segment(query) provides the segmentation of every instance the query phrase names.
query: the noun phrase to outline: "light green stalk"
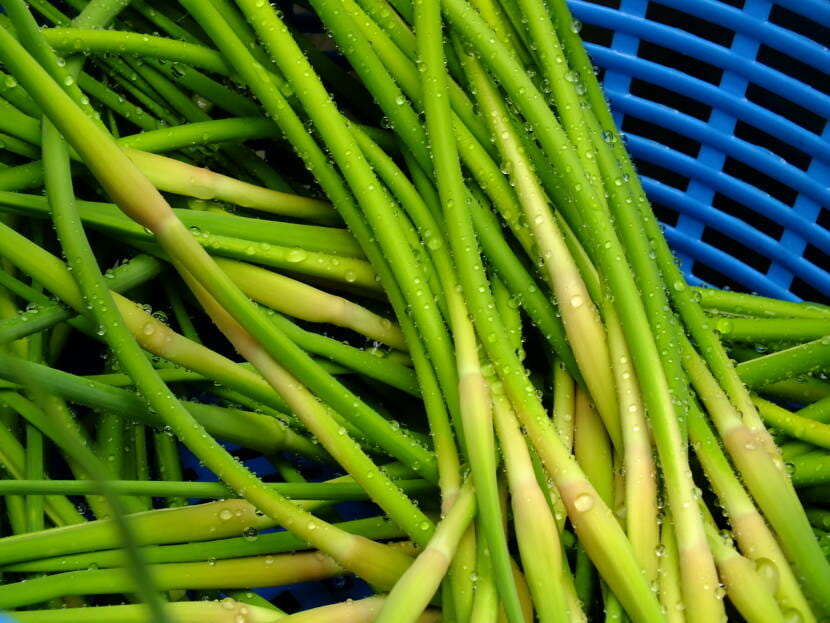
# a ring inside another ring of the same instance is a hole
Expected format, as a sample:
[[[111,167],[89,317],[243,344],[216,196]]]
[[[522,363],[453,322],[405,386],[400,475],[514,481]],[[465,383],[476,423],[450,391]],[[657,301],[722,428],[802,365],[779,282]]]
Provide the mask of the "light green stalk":
[[[348,600],[337,604],[316,608],[291,615],[279,621],[287,623],[373,623],[384,603],[385,597],[379,596],[355,601]],[[442,619],[441,612],[434,610],[428,610],[415,619],[416,623],[440,623]]]
[[[263,530],[265,525],[244,525],[251,520],[245,511],[246,519],[233,526],[235,532],[222,526],[212,532],[201,525],[196,524],[199,531],[193,536],[202,540],[170,545],[148,545],[143,548],[146,563],[203,562],[248,556],[271,555],[309,549],[310,545],[286,531],[258,533],[252,538],[256,530]],[[120,549],[105,550],[37,559],[4,566],[5,569],[26,572],[56,572],[88,569],[95,566],[100,568],[123,567],[125,559],[124,551]],[[380,517],[337,523],[343,529],[376,540],[403,537],[403,532],[388,520]],[[219,532],[227,533],[223,539]]]
[[[714,310],[734,314],[743,314],[760,317],[820,319],[830,318],[830,307],[811,302],[797,303],[780,300],[737,292],[706,288],[692,288],[702,307],[707,310]]]
[[[533,124],[536,137],[549,158],[555,158],[562,177],[584,220],[583,232],[590,234],[597,268],[603,275],[617,306],[630,350],[642,383],[647,383],[643,391],[664,473],[671,506],[674,510],[678,538],[681,543],[686,601],[701,620],[722,618],[723,602],[714,598],[716,572],[705,537],[702,520],[694,504],[694,484],[691,479],[686,448],[659,351],[642,302],[636,294],[638,290],[630,265],[624,260],[625,252],[599,200],[585,181],[578,156],[543,97],[524,71],[495,39],[492,32],[463,0],[445,0],[444,11],[452,25],[471,42],[528,122]]]
[[[568,337],[583,376],[615,447],[621,448],[622,444],[617,403],[606,334],[597,309],[590,296],[558,226],[550,204],[533,170],[530,160],[522,150],[520,141],[501,98],[479,62],[473,56],[465,55],[465,66],[471,77],[477,97],[504,159],[509,164],[510,176],[532,232],[546,272],[547,279],[555,295]]]
[[[515,530],[525,574],[540,623],[571,621],[565,588],[567,581],[562,575],[566,570],[556,522],[535,475],[527,447],[509,402],[493,385],[495,424],[504,458],[509,485]]]
[[[830,369],[830,334],[813,341],[769,354],[739,364],[734,368],[742,382],[749,387],[759,387],[770,383]]]
[[[720,535],[711,517],[706,525],[708,538],[726,594],[738,611],[748,623],[782,623],[786,620],[773,596],[776,588],[762,577],[763,569],[737,552],[725,538]],[[793,618],[791,613],[788,618]]]
[[[442,520],[438,524],[432,537],[426,546],[389,594],[376,618],[376,623],[414,623],[430,602],[449,568],[459,543],[475,515],[476,501],[470,480],[468,480]]]
[[[759,564],[775,569],[778,580],[774,593],[782,609],[798,612],[803,622],[808,623],[816,621],[791,566],[776,539],[730,465],[716,437],[705,420],[704,414],[696,404],[691,404],[689,412],[689,434],[696,454],[712,487],[727,515],[731,527],[740,548],[744,555]]]
[[[797,579],[813,599],[818,610],[822,610],[822,593],[816,585],[829,566],[810,530],[809,523],[790,481],[777,448],[770,450],[762,433],[744,423],[742,416],[723,392],[702,359],[687,341],[683,347],[684,366],[711,418],[729,455],[734,462],[746,486],[774,531],[784,552],[794,565]]]
[[[332,324],[353,330],[371,339],[401,350],[408,350],[404,338],[398,326],[387,319],[346,298],[334,295],[295,279],[242,262],[216,258],[216,263],[240,289],[254,300],[275,310],[306,321]]]
[[[674,532],[674,527],[670,514],[665,514],[662,522],[661,539],[661,545],[657,552],[659,557],[658,586],[660,601],[665,613],[666,620],[670,623],[686,623],[686,607],[683,601],[680,572],[680,563],[676,538]]]
[[[800,413],[794,413],[778,405],[757,396],[753,396],[752,400],[765,423],[771,428],[778,430],[790,437],[830,450],[830,424],[824,423],[805,417]]]
[[[499,607],[498,593],[493,574],[489,552],[483,539],[477,539],[477,553],[475,569],[476,580],[472,606],[468,617],[463,619],[459,617],[459,620],[466,620],[484,623],[497,623],[500,619],[504,620],[503,610]]]
[[[7,473],[14,478],[21,479],[25,478],[25,450],[18,440],[5,425],[0,425],[0,462]],[[50,520],[57,526],[70,525],[84,523],[85,519],[77,510],[74,504],[63,495],[47,495],[44,501],[45,511]],[[13,482],[9,480],[4,482]]]
[[[238,623],[240,615],[246,623],[272,623],[285,620],[285,617],[268,609],[231,601],[217,602],[182,602],[165,604],[164,608],[170,620],[176,623]],[[115,606],[104,606],[25,611],[18,612],[14,615],[20,623],[146,623],[148,614],[146,607],[142,605],[119,605]]]
[[[139,495],[153,497],[187,497],[204,499],[208,498],[223,499],[236,496],[234,492],[221,483],[195,482],[186,481],[114,480],[111,488],[121,495]],[[292,499],[319,500],[364,500],[368,497],[366,491],[354,483],[268,483],[269,487]],[[71,480],[20,479],[0,481],[0,492],[4,495],[11,493],[21,493],[27,495],[44,495],[48,494],[71,495],[87,495],[99,492],[99,488],[93,481]],[[401,486],[414,493],[420,491],[426,492],[432,489],[430,484],[420,480],[396,481]]]
[[[628,538],[650,582],[657,580],[658,559],[655,553],[659,547],[660,533],[658,518],[658,489],[656,477],[657,470],[653,457],[650,431],[646,418],[640,386],[622,330],[612,304],[605,305],[610,350],[619,400],[624,452],[623,456],[625,525]]]
[[[263,342],[273,347],[275,339],[282,337],[221,272],[175,216],[159,193],[134,167],[110,137],[78,110],[74,103],[12,37],[3,30],[0,34],[0,56],[8,68],[21,80],[49,118],[54,121],[80,154],[107,191],[128,214],[155,232],[165,249],[184,259],[186,268],[220,295],[224,303],[255,326]],[[235,460],[198,425],[151,370],[141,351],[133,347],[132,338],[124,336],[122,340],[113,340],[113,346],[124,347],[118,354],[136,366],[136,374],[148,383],[144,393],[148,401],[167,421],[176,434],[199,455],[220,477],[247,496],[265,512],[280,518],[283,523],[347,564],[348,568],[380,585],[389,585],[408,564],[406,557],[384,546],[343,533],[313,516],[305,513],[277,494],[264,487],[261,481]],[[120,321],[116,313],[106,322],[108,334],[120,334]],[[96,295],[99,303],[97,313],[104,313],[103,299],[109,293],[102,284]]]
[[[221,307],[201,285],[185,273],[185,280],[208,314],[244,357],[258,369],[268,383],[275,388],[306,427],[335,458],[370,494],[375,501],[418,543],[426,543],[430,538],[433,528],[432,523],[420,509],[412,503],[372,461],[313,395],[281,366],[262,350],[258,343]]]
[[[223,75],[229,75],[233,72],[224,59],[214,50],[195,44],[157,36],[125,31],[71,28],[52,28],[43,30],[45,39],[55,50],[65,52],[109,53],[117,51],[123,54],[139,54],[143,56],[181,62],[203,68],[209,71]]]
[[[241,558],[216,561],[211,564],[202,562],[147,565],[146,569],[158,590],[239,588],[277,586],[322,579],[341,574],[343,570],[334,560],[317,552]],[[0,606],[6,609],[23,607],[51,599],[75,595],[114,594],[132,592],[134,588],[133,580],[123,568],[74,571],[45,576],[0,586]]]
[[[746,318],[710,316],[710,320],[714,322],[716,331],[722,335],[725,340],[735,342],[764,343],[773,342],[777,340],[796,342],[819,339],[830,334],[830,318],[798,318],[794,319],[786,318]]]
[[[239,206],[278,215],[332,224],[340,220],[329,204],[318,200],[289,194],[252,184],[171,158],[129,148],[125,148],[125,152],[130,159],[159,190],[176,193],[201,199],[225,201]]]

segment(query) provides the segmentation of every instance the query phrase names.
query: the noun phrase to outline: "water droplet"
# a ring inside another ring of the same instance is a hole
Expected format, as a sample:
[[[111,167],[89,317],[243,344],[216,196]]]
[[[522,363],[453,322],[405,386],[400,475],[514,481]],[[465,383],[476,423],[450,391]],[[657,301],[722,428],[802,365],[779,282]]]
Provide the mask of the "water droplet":
[[[306,251],[302,249],[293,249],[286,254],[286,260],[291,263],[298,263],[302,262],[307,259],[308,256]]]
[[[581,307],[583,305],[584,301],[582,296],[577,294],[578,295],[573,295],[570,300],[570,303],[572,307],[577,308]]]
[[[221,601],[221,604],[224,609],[231,610],[235,608],[236,604],[235,600],[233,598],[227,597]]]
[[[589,511],[593,508],[594,504],[594,499],[592,495],[588,493],[583,493],[578,495],[575,499],[573,503],[575,509],[579,512],[585,512]]]
[[[756,570],[758,574],[766,583],[772,592],[777,591],[779,580],[779,572],[775,563],[771,560],[767,558],[759,558],[755,560]]]
[[[729,334],[732,329],[732,322],[727,319],[722,319],[717,321],[715,328],[716,331],[721,334]]]
[[[218,515],[220,520],[225,521],[231,520],[233,516],[233,512],[228,508],[224,508],[226,509],[221,510]]]
[[[804,619],[800,613],[800,612],[794,609],[786,609],[783,613],[783,619],[785,623],[803,623]]]

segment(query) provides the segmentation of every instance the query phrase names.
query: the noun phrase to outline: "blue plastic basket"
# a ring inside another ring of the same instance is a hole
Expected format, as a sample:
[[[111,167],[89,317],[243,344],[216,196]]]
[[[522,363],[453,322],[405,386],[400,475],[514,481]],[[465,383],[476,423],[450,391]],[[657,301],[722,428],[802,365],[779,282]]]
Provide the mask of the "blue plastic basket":
[[[583,32],[591,58],[603,73],[604,88],[640,171],[647,192],[690,281],[752,291],[783,299],[826,299],[830,294],[830,103],[830,52],[824,44],[830,42],[830,2],[813,0],[571,0],[574,16],[585,24]]]

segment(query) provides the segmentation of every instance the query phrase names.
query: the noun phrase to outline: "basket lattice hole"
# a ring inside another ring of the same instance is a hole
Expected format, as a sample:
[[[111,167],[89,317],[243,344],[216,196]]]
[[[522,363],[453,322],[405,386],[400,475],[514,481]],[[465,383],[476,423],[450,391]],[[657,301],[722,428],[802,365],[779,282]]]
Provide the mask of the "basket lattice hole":
[[[747,265],[764,274],[768,271],[771,264],[771,260],[753,249],[739,242],[730,236],[710,227],[706,227],[701,238],[702,241],[712,246],[723,250]]]
[[[651,61],[657,64],[669,67],[714,85],[719,85],[724,70],[716,66],[665,47],[646,41],[641,41],[638,52],[640,58]]]
[[[666,185],[682,191],[686,191],[688,184],[688,178],[678,173],[649,161],[639,159],[635,159],[635,165],[639,175],[654,179]]]
[[[780,72],[785,75],[804,83],[825,94],[830,94],[830,81],[828,74],[772,47],[761,45],[757,55],[756,60]]]
[[[773,5],[767,21],[802,35],[807,38],[819,42],[826,42],[830,41],[830,29],[817,22],[777,4]]]
[[[630,134],[639,136],[653,140],[676,151],[687,155],[693,158],[697,156],[700,146],[698,142],[682,134],[670,129],[630,115],[626,115],[623,124],[623,131]]]
[[[749,83],[746,92],[746,98],[750,101],[779,115],[799,125],[805,129],[819,135],[823,130],[825,121],[821,116],[785,98],[754,83]]]
[[[739,291],[746,291],[746,286],[715,269],[701,262],[695,262],[692,269],[692,273],[701,280],[710,285],[718,288]]]
[[[646,14],[646,19],[680,29],[699,37],[725,47],[730,47],[735,33],[730,29],[671,7],[654,2],[650,2]]]
[[[735,178],[762,189],[773,197],[786,204],[792,206],[797,198],[798,194],[795,190],[790,187],[771,177],[760,172],[741,161],[728,157],[724,163],[723,172]]]
[[[720,193],[716,193],[713,198],[712,202],[712,206],[719,211],[730,215],[744,222],[749,226],[767,235],[776,240],[779,240],[784,231],[784,227],[775,221],[768,218],[746,206]]]
[[[677,225],[679,218],[679,213],[675,210],[660,203],[652,202],[652,208],[657,218],[666,225],[673,227]]]
[[[812,160],[811,156],[807,153],[799,149],[794,145],[781,140],[754,126],[748,124],[742,121],[738,121],[734,130],[734,134],[736,137],[763,148],[782,158],[788,163],[804,171],[808,169]]]
[[[631,94],[653,102],[661,104],[702,121],[707,121],[713,108],[692,98],[637,78],[632,78],[630,86]]]

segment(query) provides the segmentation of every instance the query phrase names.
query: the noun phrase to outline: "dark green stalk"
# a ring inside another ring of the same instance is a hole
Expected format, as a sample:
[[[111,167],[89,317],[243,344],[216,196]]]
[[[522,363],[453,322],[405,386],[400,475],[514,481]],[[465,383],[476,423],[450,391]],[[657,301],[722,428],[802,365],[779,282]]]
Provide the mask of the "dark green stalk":
[[[830,369],[830,335],[810,342],[743,362],[734,367],[742,382],[751,387],[760,387],[770,383]]]

